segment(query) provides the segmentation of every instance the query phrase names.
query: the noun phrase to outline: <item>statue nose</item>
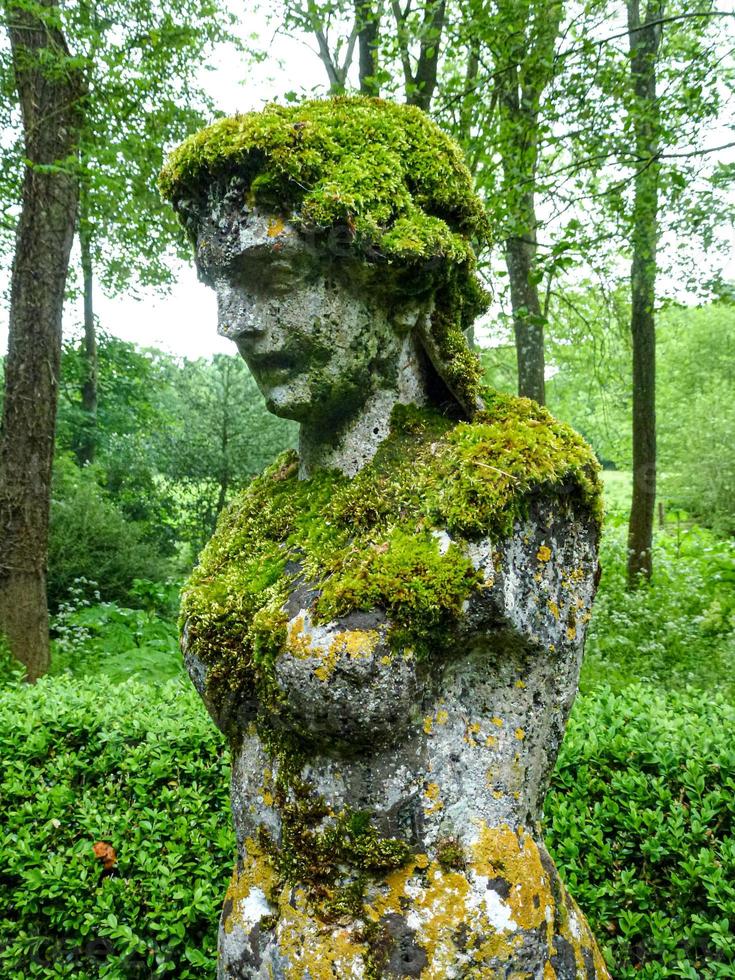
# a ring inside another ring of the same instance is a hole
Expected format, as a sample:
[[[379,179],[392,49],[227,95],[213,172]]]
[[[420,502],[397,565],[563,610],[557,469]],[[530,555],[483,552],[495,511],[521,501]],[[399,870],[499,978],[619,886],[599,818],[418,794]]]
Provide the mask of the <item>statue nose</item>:
[[[263,333],[264,327],[257,312],[255,303],[243,293],[228,289],[218,290],[218,333],[226,338],[236,341],[250,337],[256,337]]]

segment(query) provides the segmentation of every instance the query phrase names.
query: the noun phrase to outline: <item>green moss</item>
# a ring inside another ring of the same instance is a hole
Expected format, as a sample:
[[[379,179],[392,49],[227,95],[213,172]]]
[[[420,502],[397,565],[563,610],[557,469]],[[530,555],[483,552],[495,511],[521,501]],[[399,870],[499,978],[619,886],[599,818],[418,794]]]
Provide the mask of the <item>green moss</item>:
[[[281,609],[297,578],[320,592],[310,611],[315,622],[326,622],[357,610],[384,609],[392,625],[387,639],[394,654],[413,652],[420,659],[451,647],[463,604],[480,582],[464,549],[466,542],[485,536],[500,538],[510,534],[534,493],[560,491],[580,509],[601,519],[600,485],[593,453],[579,435],[529,400],[483,392],[487,407],[472,423],[453,423],[431,408],[401,407],[394,412],[390,437],[382,443],[374,460],[351,479],[337,472],[319,471],[309,480],[299,480],[296,453],[285,454],[241,494],[225,514],[183,593],[182,612],[190,648],[209,668],[210,695],[215,702],[232,692],[257,693],[261,701],[273,705],[278,699],[273,666],[284,648],[287,616]],[[440,531],[448,531],[453,540],[441,546]]]
[[[405,294],[435,292],[436,308],[431,324],[432,340],[442,366],[440,372],[468,415],[476,408],[481,370],[477,359],[467,346],[463,332],[487,306],[487,297],[476,276],[473,243],[483,243],[488,235],[487,218],[457,144],[418,108],[365,97],[340,97],[289,106],[269,105],[263,110],[220,120],[192,136],[171,153],[160,175],[161,192],[177,208],[194,241],[210,187],[237,175],[245,184],[244,202],[288,214],[298,228],[317,235],[339,229],[339,244],[369,263],[409,272],[399,280]]]
[[[192,136],[171,153],[159,179],[163,195],[174,202],[202,197],[211,183],[222,176],[241,175],[249,184],[252,197],[263,204],[293,209],[303,227],[322,229],[344,224],[353,234],[356,248],[378,250],[383,258],[405,261],[441,257],[457,263],[474,261],[470,238],[483,238],[486,232],[485,214],[458,146],[417,108],[363,97],[342,97],[290,106],[269,105],[263,110],[220,120]]]
[[[382,837],[374,827],[369,813],[355,811],[347,808],[335,814],[320,796],[316,795],[305,782],[292,773],[287,779],[279,778],[275,802],[280,816],[280,834],[277,843],[264,827],[260,828],[258,843],[269,856],[277,873],[280,884],[299,884],[304,887],[320,918],[328,920],[345,916],[359,918],[363,910],[363,901],[366,885],[370,879],[380,880],[389,872],[402,866],[410,856],[410,848],[403,840]]]
[[[464,871],[467,865],[467,855],[461,842],[456,837],[447,837],[439,841],[437,845],[436,857],[438,862],[444,871]]]

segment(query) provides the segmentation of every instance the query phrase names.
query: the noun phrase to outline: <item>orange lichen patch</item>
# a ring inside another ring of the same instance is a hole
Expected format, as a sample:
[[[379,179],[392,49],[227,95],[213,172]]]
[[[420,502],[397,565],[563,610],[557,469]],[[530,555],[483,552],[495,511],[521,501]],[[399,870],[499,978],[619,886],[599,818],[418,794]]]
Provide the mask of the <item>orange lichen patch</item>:
[[[525,830],[507,826],[491,827],[480,820],[477,838],[467,852],[468,863],[465,871],[440,865],[438,859],[430,862],[425,854],[415,856],[409,864],[390,873],[383,882],[372,887],[369,901],[364,907],[364,917],[375,924],[390,913],[402,916],[413,931],[415,941],[426,953],[428,961],[421,973],[422,980],[442,980],[451,974],[479,980],[498,975],[497,969],[506,966],[501,975],[530,978],[529,972],[506,973],[531,932],[545,936],[544,980],[557,980],[550,958],[556,953],[555,942],[563,937],[573,949],[579,975],[585,975],[584,952],[591,953],[600,979],[609,977],[584,918],[555,875],[553,890],[539,847]],[[505,900],[482,886],[481,878],[504,880],[510,888]]]
[[[572,641],[576,639],[577,633],[576,626],[572,625],[567,627],[566,632],[566,637],[568,641]]]
[[[327,651],[322,652],[320,665],[314,670],[314,674],[320,681],[324,682],[328,681],[335,669],[338,659],[338,654],[332,644]]]
[[[485,740],[485,747],[491,748],[496,746],[498,741],[496,736],[488,735]]]
[[[559,608],[557,602],[553,600],[548,600],[547,605],[548,608],[554,618],[554,619],[558,621],[560,613],[559,612]]]
[[[542,863],[538,847],[528,833],[523,829],[515,831],[508,826],[490,827],[482,821],[478,838],[471,847],[473,866],[478,873],[493,878],[502,877],[511,886],[507,901],[514,921],[522,929],[536,929],[547,921],[547,909],[553,909],[554,901],[547,875]]]
[[[225,897],[225,909],[230,908],[229,914],[223,915],[223,925],[225,932],[230,933],[235,926],[243,923],[243,909],[255,888],[272,903],[276,901],[277,875],[270,859],[254,839],[247,838],[244,845],[246,855],[242,870],[234,869]]]
[[[514,686],[518,689],[525,689],[526,685],[524,681],[520,679],[516,681]]]
[[[552,553],[549,547],[543,544],[539,549],[536,556],[539,561],[544,563],[549,561],[551,557]]]
[[[432,734],[433,722],[433,716],[426,716],[423,721],[423,729],[426,734]]]
[[[524,729],[520,728],[517,728],[514,733],[515,737],[517,740],[521,740],[525,739],[525,733]]]
[[[332,674],[340,657],[347,656],[353,659],[365,659],[371,656],[377,647],[380,637],[377,630],[345,630],[337,634],[327,647],[314,641],[307,629],[303,615],[299,615],[290,622],[287,631],[285,648],[286,652],[299,659],[318,658],[320,662],[314,670],[314,675],[322,681],[327,681]],[[390,657],[382,659],[390,664]]]
[[[500,728],[502,728],[504,724],[503,720],[500,718],[496,716],[491,719],[492,724]]]
[[[279,918],[276,928],[276,935],[280,951],[287,961],[284,974],[287,980],[302,980],[307,976],[313,980],[332,980],[336,977],[349,976],[364,976],[364,958],[368,952],[368,947],[357,939],[357,929],[353,926],[331,925],[314,918],[304,890],[297,888],[285,892],[279,904]]]
[[[424,811],[427,815],[442,809],[444,805],[439,796],[440,790],[438,783],[429,783],[424,790],[424,794],[429,801],[431,805],[424,807]]]
[[[312,648],[311,638],[305,630],[304,615],[299,615],[290,622],[287,630],[286,643],[286,651],[296,658],[308,658],[314,656],[315,652]]]
[[[354,659],[365,659],[373,653],[379,641],[379,633],[375,630],[356,630],[344,630],[336,636],[331,645],[330,650],[335,650],[338,655],[345,654]]]
[[[449,718],[448,712],[444,709],[439,709],[436,714],[436,725],[442,725],[446,724]]]
[[[276,218],[268,225],[267,233],[269,237],[277,237],[285,230],[285,222],[280,218]]]

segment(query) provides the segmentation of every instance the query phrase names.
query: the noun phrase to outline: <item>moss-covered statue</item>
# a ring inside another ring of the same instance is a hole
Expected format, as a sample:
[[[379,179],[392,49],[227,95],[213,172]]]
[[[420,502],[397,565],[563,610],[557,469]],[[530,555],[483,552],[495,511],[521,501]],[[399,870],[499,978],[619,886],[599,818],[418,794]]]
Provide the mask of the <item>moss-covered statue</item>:
[[[215,721],[230,738],[233,754],[232,807],[240,852],[221,916],[219,978],[299,978],[607,978],[607,972],[584,918],[564,887],[542,841],[539,814],[574,696],[594,587],[600,503],[595,460],[582,439],[532,402],[482,390],[479,365],[462,334],[483,307],[471,242],[484,234],[484,216],[457,147],[418,110],[357,97],[266,110],[218,122],[185,142],[169,159],[160,181],[195,244],[198,273],[218,294],[220,332],[236,342],[272,412],[300,422],[300,453],[287,452],[241,494],[225,513],[183,595],[183,648],[188,669]]]

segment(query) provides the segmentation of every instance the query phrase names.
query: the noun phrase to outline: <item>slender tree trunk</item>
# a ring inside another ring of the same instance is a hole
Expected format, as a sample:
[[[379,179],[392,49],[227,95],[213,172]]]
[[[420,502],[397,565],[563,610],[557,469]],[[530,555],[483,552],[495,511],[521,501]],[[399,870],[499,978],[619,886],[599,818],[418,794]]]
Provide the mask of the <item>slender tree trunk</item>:
[[[500,144],[510,235],[506,241],[505,255],[510,287],[517,357],[519,395],[529,397],[543,405],[545,401],[545,361],[544,340],[545,310],[540,300],[537,282],[537,220],[535,196],[537,177],[540,110],[544,93],[554,76],[554,53],[563,14],[563,3],[558,0],[497,0],[497,7],[503,29],[503,43],[488,37],[491,50],[495,50],[496,85],[500,120]]]
[[[510,288],[517,362],[518,394],[532,399],[545,405],[545,374],[544,317],[535,278],[537,220],[535,208],[536,150],[537,114],[524,108],[514,73],[508,71],[501,97],[502,109],[506,116],[506,133],[502,151],[502,162],[511,229],[515,232],[505,242],[505,256]]]
[[[406,11],[402,10],[400,0],[391,0],[391,6],[395,20],[397,41],[403,70],[406,100],[407,104],[417,106],[427,112],[430,110],[432,99],[437,85],[439,58],[446,13],[446,0],[424,0],[423,18],[420,33],[420,43],[415,72],[412,66],[411,46],[415,38],[411,36],[408,28]]]
[[[628,585],[634,588],[643,578],[649,579],[652,572],[652,543],[656,490],[655,341],[655,295],[657,263],[659,170],[658,155],[659,111],[656,99],[656,64],[660,41],[664,0],[652,0],[642,23],[638,0],[627,0],[631,71],[635,100],[633,119],[638,165],[635,181],[632,242],[633,252],[631,271],[631,330],[633,361],[633,490],[628,533]]]
[[[93,265],[89,228],[87,219],[85,195],[83,189],[80,196],[78,231],[83,281],[84,323],[83,354],[85,374],[81,389],[84,426],[75,452],[80,466],[93,462],[95,456],[97,439],[98,376],[98,362],[97,341],[94,308],[94,288]]]
[[[219,361],[222,368],[222,396],[221,400],[222,418],[220,433],[220,443],[221,463],[218,500],[216,505],[215,524],[225,505],[230,484],[229,445],[230,441],[229,432],[230,405],[231,395],[231,363],[227,361]]]
[[[355,20],[358,33],[359,77],[360,93],[377,98],[380,94],[380,86],[378,78],[378,54],[380,23],[379,11],[375,9],[372,0],[355,0]]]
[[[28,681],[34,681],[49,668],[49,649],[46,574],[51,479],[61,342],[61,321],[66,277],[76,215],[78,180],[75,170],[79,136],[81,84],[77,75],[64,64],[69,52],[58,24],[58,0],[38,0],[32,9],[9,1],[3,5],[13,58],[14,75],[23,117],[26,163],[11,282],[8,355],[5,372],[5,393],[0,444],[0,626],[14,656],[26,666]]]
[[[545,378],[544,319],[537,287],[533,279],[536,246],[535,237],[536,221],[533,195],[529,193],[521,213],[515,215],[521,235],[508,239],[506,243],[505,254],[510,286],[517,364],[519,395],[534,399],[541,405],[545,404]]]

